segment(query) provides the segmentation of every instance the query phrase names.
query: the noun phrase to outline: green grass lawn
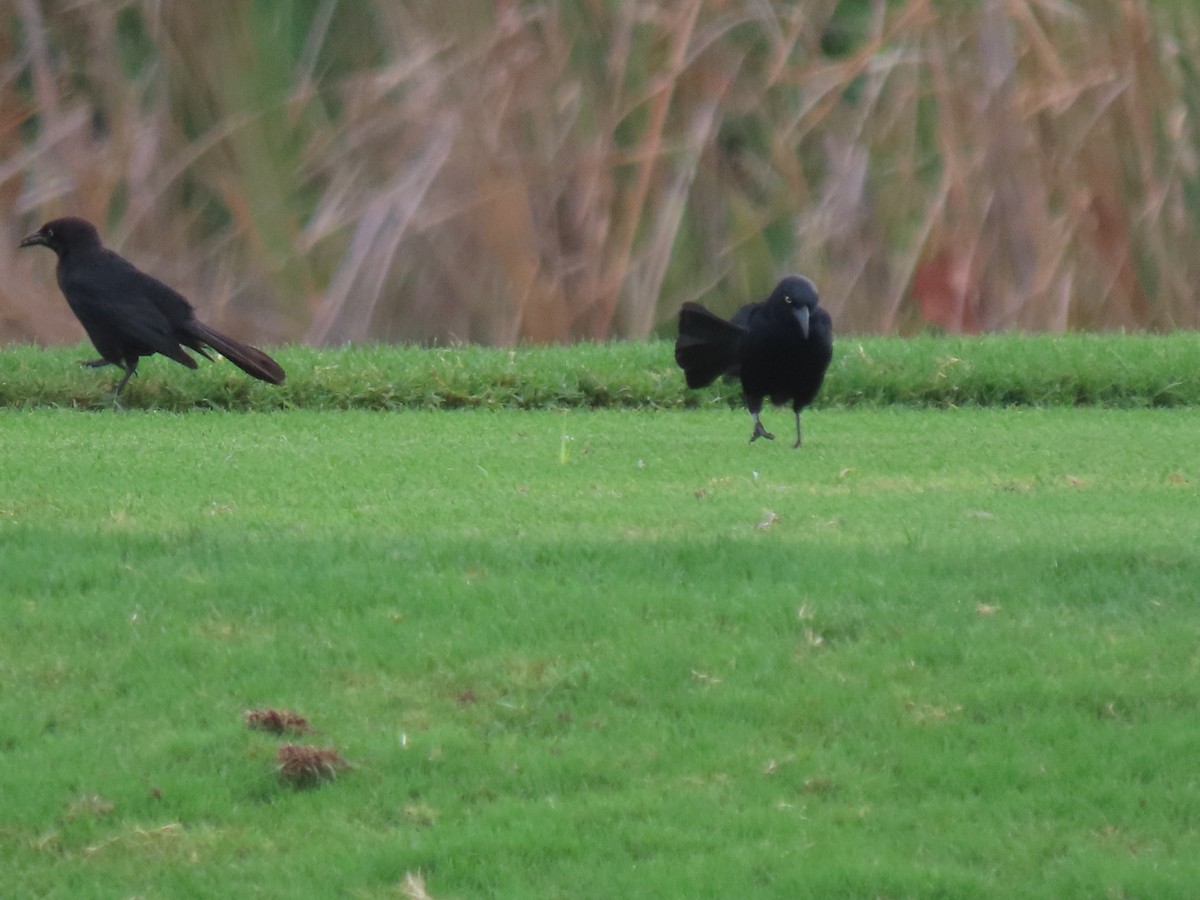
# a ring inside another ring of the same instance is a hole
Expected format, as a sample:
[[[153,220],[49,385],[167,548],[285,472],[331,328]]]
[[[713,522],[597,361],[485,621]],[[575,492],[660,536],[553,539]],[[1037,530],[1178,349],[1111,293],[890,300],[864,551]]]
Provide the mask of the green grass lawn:
[[[403,876],[420,871],[431,897],[815,896],[1190,896],[1200,881],[1200,603],[1199,409],[819,410],[806,414],[806,447],[747,442],[749,417],[719,408],[682,410],[195,413],[34,411],[0,412],[0,616],[0,842],[6,897],[401,897]],[[243,727],[244,709],[291,707],[319,729],[301,740],[336,748],[354,768],[313,791],[281,785],[273,764],[281,740]],[[791,414],[774,410],[765,422],[786,435]]]

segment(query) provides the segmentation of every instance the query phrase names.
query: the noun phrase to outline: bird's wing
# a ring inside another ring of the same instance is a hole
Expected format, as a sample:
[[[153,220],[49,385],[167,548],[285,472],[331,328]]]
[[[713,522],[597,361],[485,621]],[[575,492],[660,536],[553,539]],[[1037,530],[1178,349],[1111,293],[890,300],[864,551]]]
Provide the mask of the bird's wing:
[[[195,367],[195,362],[181,347],[175,333],[175,325],[181,310],[190,319],[191,309],[186,300],[165,285],[140,271],[117,254],[106,251],[61,273],[60,285],[72,309],[95,344],[97,335],[116,336],[121,344],[135,347],[144,355],[159,353],[190,367]]]
[[[811,318],[811,328],[817,340],[821,343],[832,347],[833,339],[833,326],[830,314],[822,307],[818,306],[813,311]]]
[[[744,305],[740,307],[730,320],[731,323],[748,333],[752,329],[755,319],[759,316],[767,301],[762,301]],[[730,368],[728,374],[734,377],[741,377],[741,367],[740,362]]]
[[[731,323],[749,331],[752,322],[761,309],[765,305],[765,301],[743,305],[731,319]]]
[[[194,318],[194,309],[186,298],[168,285],[137,269],[122,258],[118,257],[128,268],[142,295],[151,302],[172,326],[180,326]]]

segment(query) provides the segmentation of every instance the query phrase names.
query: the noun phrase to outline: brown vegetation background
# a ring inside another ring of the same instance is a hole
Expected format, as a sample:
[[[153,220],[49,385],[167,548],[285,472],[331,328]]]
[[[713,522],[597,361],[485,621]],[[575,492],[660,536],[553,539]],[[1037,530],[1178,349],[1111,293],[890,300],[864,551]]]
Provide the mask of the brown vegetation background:
[[[644,336],[666,329],[681,301],[700,298],[722,312],[763,295],[781,274],[797,271],[813,276],[842,333],[1195,327],[1200,321],[1200,204],[1195,119],[1200,92],[1200,7],[1134,0],[769,2],[761,0],[586,0],[560,4],[489,0],[221,0],[0,0],[0,342],[78,340],[82,335],[53,284],[53,261],[45,251],[15,249],[19,238],[54,216],[77,213],[98,223],[108,244],[189,295],[209,320],[267,342],[472,341],[496,344]]]

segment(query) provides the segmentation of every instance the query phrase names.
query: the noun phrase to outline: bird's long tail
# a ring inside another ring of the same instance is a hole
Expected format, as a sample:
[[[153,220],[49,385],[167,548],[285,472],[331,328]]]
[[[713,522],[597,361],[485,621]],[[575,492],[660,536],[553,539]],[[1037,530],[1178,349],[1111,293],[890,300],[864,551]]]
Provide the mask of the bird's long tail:
[[[675,347],[675,361],[684,371],[688,388],[698,388],[706,386],[723,374],[737,374],[738,362],[737,355],[740,342],[746,332],[743,328],[723,319],[697,303],[685,302],[679,314],[679,332]]]
[[[265,352],[229,337],[192,318],[184,328],[199,341],[217,351],[249,375],[266,382],[278,385],[285,381],[285,373],[282,367]],[[203,348],[193,347],[201,352]]]

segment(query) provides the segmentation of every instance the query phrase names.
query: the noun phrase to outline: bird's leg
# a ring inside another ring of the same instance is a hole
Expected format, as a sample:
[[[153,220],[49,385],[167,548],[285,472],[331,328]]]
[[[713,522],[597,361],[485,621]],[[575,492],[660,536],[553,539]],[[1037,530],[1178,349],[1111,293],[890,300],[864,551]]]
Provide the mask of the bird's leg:
[[[126,373],[117,384],[114,391],[114,400],[118,402],[122,391],[128,382],[136,373],[137,366],[135,364],[124,367]]]
[[[793,449],[799,448],[802,443],[800,412],[799,410],[795,410],[796,426],[796,440],[793,445]]]
[[[770,440],[774,440],[775,436],[766,430],[760,420],[760,415],[758,410],[751,410],[750,413],[755,425],[754,429],[750,438],[751,444],[760,437]]]

